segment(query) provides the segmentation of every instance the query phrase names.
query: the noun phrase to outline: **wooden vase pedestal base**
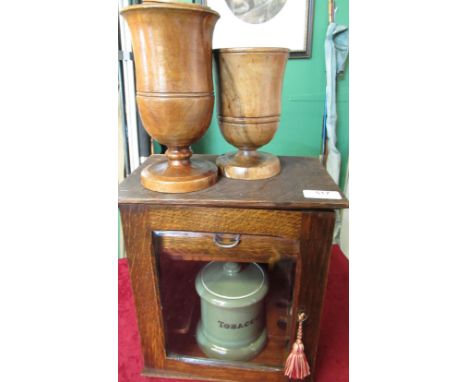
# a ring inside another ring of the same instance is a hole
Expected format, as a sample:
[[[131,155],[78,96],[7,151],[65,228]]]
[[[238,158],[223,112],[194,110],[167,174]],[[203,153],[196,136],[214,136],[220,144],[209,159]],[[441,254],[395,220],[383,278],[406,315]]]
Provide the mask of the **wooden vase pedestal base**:
[[[166,193],[184,193],[202,190],[215,184],[217,180],[218,170],[214,164],[206,160],[192,159],[187,163],[176,165],[170,165],[167,159],[150,165],[145,168],[141,171],[141,182],[143,186],[149,190]]]
[[[275,176],[280,173],[281,167],[279,159],[274,155],[267,153],[255,151],[245,152],[239,151],[234,153],[228,153],[217,158],[216,163],[222,174],[228,178],[247,180],[254,180],[270,178]]]

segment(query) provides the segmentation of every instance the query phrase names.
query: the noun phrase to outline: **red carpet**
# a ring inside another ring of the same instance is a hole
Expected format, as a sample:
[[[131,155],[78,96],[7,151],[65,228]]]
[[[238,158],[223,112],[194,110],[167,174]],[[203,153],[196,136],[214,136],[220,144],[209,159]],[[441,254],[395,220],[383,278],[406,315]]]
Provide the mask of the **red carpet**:
[[[348,351],[349,347],[348,332],[348,301],[348,292],[349,268],[348,261],[337,246],[333,246],[324,310],[322,318],[322,325],[316,370],[316,382],[348,382],[349,378],[348,363]],[[129,279],[128,265],[126,259],[120,259],[119,264],[119,306],[118,310],[119,318],[119,382],[188,382],[181,380],[143,377],[139,375],[143,365],[139,342],[139,338],[133,296]]]

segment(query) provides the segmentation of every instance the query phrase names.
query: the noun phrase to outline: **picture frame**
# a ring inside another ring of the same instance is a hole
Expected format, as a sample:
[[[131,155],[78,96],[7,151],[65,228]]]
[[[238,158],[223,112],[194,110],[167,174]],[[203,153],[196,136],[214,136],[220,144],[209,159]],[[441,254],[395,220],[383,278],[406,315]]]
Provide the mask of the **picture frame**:
[[[285,47],[290,49],[290,58],[311,58],[314,0],[203,0],[197,1],[193,0],[218,12],[221,17],[216,26],[213,38],[213,48],[250,47]]]

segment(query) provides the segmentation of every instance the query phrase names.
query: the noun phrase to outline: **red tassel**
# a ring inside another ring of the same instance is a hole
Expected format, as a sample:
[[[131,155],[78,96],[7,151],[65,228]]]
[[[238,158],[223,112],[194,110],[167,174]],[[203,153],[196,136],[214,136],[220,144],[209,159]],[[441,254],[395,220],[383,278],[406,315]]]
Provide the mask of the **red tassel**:
[[[304,313],[301,313],[298,318],[299,324],[297,338],[293,346],[292,350],[287,359],[285,365],[285,376],[286,376],[292,379],[303,379],[309,375],[310,375],[310,368],[306,356],[304,352],[304,346],[302,342],[302,324],[306,317]]]

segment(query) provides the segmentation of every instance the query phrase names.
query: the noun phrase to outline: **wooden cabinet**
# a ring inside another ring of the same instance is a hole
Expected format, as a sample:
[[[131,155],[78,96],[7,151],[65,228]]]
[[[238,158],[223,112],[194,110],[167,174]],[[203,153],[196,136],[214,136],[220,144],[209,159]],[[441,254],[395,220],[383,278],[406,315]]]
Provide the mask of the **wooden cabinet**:
[[[133,291],[135,298],[144,364],[143,375],[223,381],[286,381],[283,372],[284,363],[295,338],[298,313],[305,312],[308,318],[304,323],[304,343],[309,363],[314,368],[319,337],[321,312],[326,284],[336,209],[349,207],[342,194],[340,199],[309,199],[304,197],[303,190],[340,191],[316,158],[280,157],[282,171],[278,176],[265,180],[247,181],[222,178],[212,187],[201,191],[183,194],[169,194],[157,193],[144,189],[140,183],[140,168],[123,181],[119,189],[119,202]],[[200,314],[200,302],[195,292],[194,279],[201,267],[211,261],[257,262],[268,272],[271,287],[265,302],[268,340],[264,350],[255,358],[248,362],[217,360],[206,357],[197,346],[194,333]],[[161,156],[155,154],[147,162],[161,161]],[[215,162],[216,156],[197,156]]]

